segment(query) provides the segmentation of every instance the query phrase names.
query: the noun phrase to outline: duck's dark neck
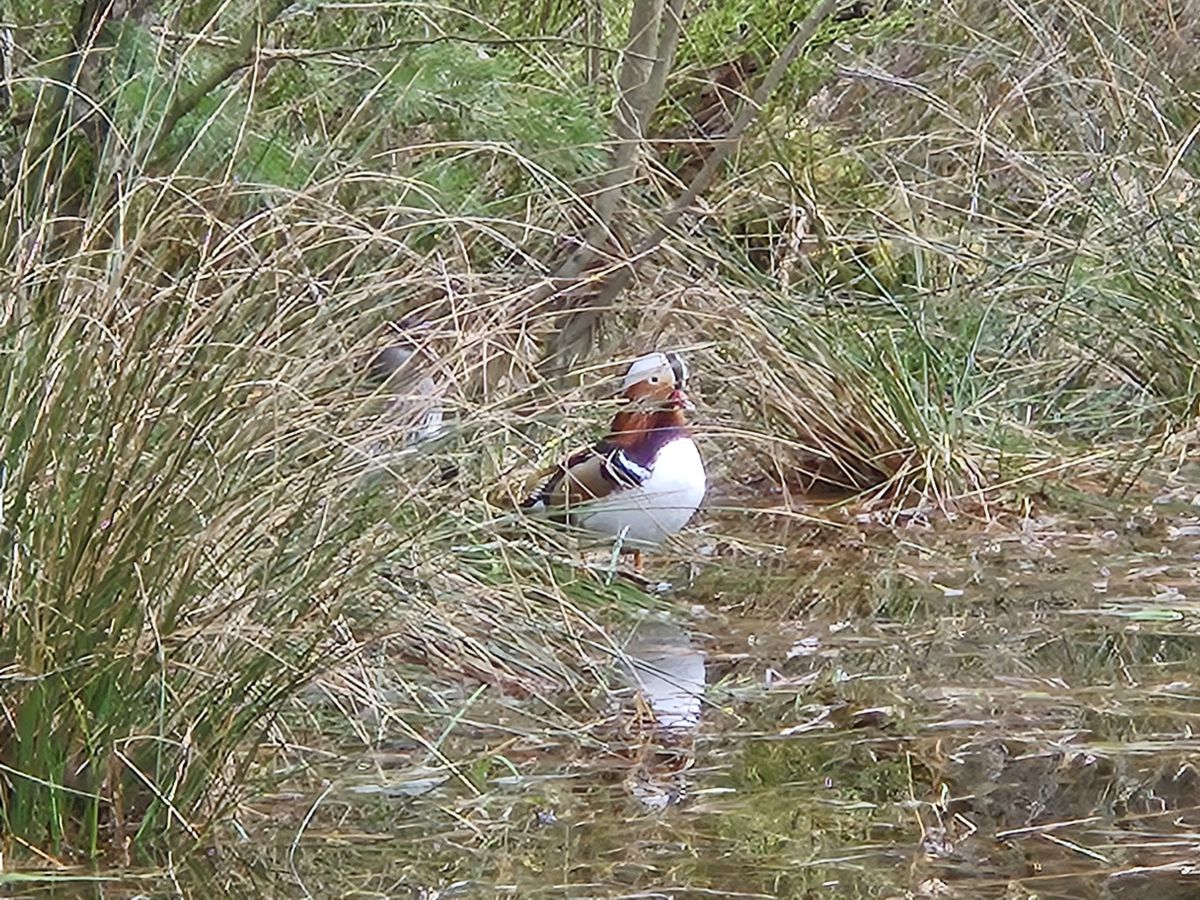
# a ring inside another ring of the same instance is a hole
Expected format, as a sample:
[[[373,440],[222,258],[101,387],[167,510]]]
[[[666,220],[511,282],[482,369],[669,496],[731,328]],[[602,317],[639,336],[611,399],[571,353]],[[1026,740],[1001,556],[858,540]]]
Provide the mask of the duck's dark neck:
[[[672,441],[689,435],[689,431],[682,409],[645,411],[622,411],[615,416],[607,441],[621,448],[631,460],[647,467],[652,464],[661,449]]]

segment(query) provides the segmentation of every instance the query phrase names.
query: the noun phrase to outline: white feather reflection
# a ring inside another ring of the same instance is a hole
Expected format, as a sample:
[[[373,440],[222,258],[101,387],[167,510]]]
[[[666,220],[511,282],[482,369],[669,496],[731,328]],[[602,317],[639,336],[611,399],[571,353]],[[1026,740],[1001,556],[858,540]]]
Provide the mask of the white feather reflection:
[[[678,626],[667,622],[643,621],[622,650],[632,682],[654,714],[658,727],[667,730],[693,730],[700,724],[706,683],[705,654],[695,646],[687,632]]]

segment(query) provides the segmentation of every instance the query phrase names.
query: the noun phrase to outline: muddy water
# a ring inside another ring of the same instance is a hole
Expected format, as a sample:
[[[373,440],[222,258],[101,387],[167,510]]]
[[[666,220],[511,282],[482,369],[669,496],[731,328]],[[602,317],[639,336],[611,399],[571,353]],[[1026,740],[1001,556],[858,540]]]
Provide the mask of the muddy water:
[[[348,835],[333,848],[326,833],[300,840],[294,874],[317,897],[347,887],[387,896],[649,897],[1200,897],[1200,662],[1200,506],[1183,487],[1125,505],[1080,500],[1072,514],[926,526],[918,520],[887,528],[853,520],[797,550],[740,549],[737,541],[714,541],[711,551],[722,559],[670,594],[676,613],[650,615],[614,635],[606,692],[478,709],[471,731],[478,768],[431,784],[427,774],[399,766],[373,817],[389,826]],[[574,720],[575,729],[539,734],[538,721]]]
[[[787,534],[784,520],[759,512],[755,547],[711,529],[708,550],[717,560],[671,591],[672,608],[614,628],[612,646],[597,651],[596,690],[507,701],[481,696],[430,746],[398,739],[309,791],[281,795],[245,814],[247,833],[269,836],[271,815],[279,815],[286,837],[248,850],[231,835],[227,859],[180,878],[184,893],[386,897],[758,897],[1200,898],[1200,707],[1200,510],[1190,488],[1176,485],[1122,504],[1070,497],[1068,514],[929,524],[915,518],[889,527],[848,515],[839,528]]]

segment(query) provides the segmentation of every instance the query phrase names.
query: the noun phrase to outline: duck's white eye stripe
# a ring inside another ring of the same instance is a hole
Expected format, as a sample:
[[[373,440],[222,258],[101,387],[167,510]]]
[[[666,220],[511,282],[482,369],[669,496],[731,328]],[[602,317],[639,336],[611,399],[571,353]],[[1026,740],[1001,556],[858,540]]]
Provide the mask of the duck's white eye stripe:
[[[618,450],[605,460],[610,473],[616,481],[640,485],[650,478],[650,469],[630,459],[623,450]]]
[[[682,356],[676,353],[667,354],[671,368],[675,378],[676,387],[682,389],[686,384],[688,377],[688,369],[685,361]]]

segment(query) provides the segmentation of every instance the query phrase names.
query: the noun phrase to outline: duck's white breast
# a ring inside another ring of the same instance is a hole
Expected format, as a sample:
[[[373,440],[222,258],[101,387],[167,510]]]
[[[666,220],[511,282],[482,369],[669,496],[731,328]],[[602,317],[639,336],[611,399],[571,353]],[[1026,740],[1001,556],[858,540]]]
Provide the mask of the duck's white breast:
[[[655,460],[649,477],[641,486],[621,490],[601,500],[589,503],[586,511],[572,516],[577,526],[614,537],[624,531],[627,541],[656,544],[683,528],[698,509],[706,490],[706,477],[702,460],[695,444],[690,438],[680,438],[665,444]]]

